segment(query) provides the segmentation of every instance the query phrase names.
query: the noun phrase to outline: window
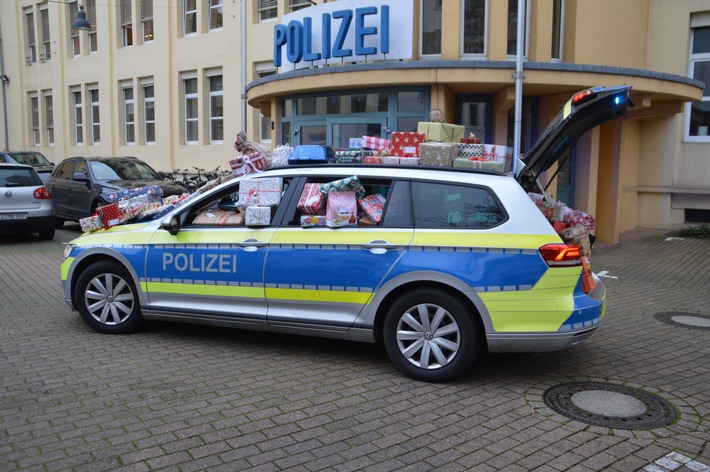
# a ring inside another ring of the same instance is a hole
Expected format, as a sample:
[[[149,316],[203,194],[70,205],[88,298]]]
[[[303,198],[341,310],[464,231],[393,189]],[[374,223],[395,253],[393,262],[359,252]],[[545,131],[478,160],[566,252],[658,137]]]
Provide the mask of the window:
[[[133,88],[129,86],[123,87],[124,117],[124,138],[125,144],[135,144],[135,109]]]
[[[50,34],[49,21],[48,8],[46,4],[40,7],[41,38],[42,44],[40,58],[41,61],[44,62],[51,60],[51,41]]]
[[[91,129],[92,145],[100,144],[100,131],[99,98],[99,93],[98,89],[93,89],[89,91],[91,102]]]
[[[689,73],[693,78],[705,82],[702,101],[690,103],[687,107],[688,111],[688,116],[686,119],[689,124],[688,129],[688,137],[699,137],[701,141],[710,140],[710,130],[710,25],[706,26],[698,27],[692,29],[692,40],[690,60],[690,69]]]
[[[564,0],[553,0],[552,36],[551,53],[551,60],[561,60],[562,58],[563,30],[564,12]]]
[[[72,56],[78,56],[81,54],[80,43],[80,31],[72,28],[72,25],[75,18],[77,18],[78,12],[78,2],[72,2],[68,4],[69,13],[68,16],[68,25],[67,29],[70,33],[70,38],[71,52]]]
[[[210,7],[209,30],[222,29],[223,25],[223,0],[210,0]]]
[[[86,5],[86,15],[91,27],[90,31],[88,32],[89,48],[90,53],[96,53],[98,50],[96,20],[96,4],[95,0],[86,0],[85,7]]]
[[[33,146],[40,146],[40,134],[39,101],[38,97],[36,93],[31,93],[29,97],[30,103],[30,112],[31,126],[33,138]]]
[[[143,95],[143,104],[144,109],[143,111],[144,123],[145,143],[155,143],[155,108],[154,87],[152,83],[145,83],[142,85]]]
[[[464,0],[463,11],[463,45],[462,50],[463,54],[469,54],[484,55],[486,52],[487,20],[486,16],[487,12],[486,5],[487,0]]]
[[[198,103],[197,82],[196,78],[183,79],[184,98],[185,128],[185,143],[194,144],[198,142]]]
[[[132,10],[131,0],[120,0],[120,21],[121,35],[122,47],[128,47],[133,45]]]
[[[270,142],[271,138],[271,117],[265,116],[259,111],[259,137],[260,141],[265,142]],[[276,74],[276,70],[271,68],[265,65],[261,65],[261,70],[259,65],[257,65],[257,74],[258,78],[267,77]]]
[[[223,143],[223,80],[222,75],[217,75],[209,77],[209,105],[210,127],[210,143]]]
[[[33,9],[29,8],[24,11],[25,13],[27,32],[27,51],[26,64],[29,65],[35,64],[37,60],[36,53],[35,33],[34,20],[34,15],[32,10]]]
[[[51,146],[54,145],[53,107],[53,97],[51,91],[44,92],[45,115],[46,137],[47,145]]]
[[[196,4],[197,0],[183,0],[184,14],[184,26],[183,33],[185,36],[197,33],[197,6]]]
[[[517,55],[517,32],[519,15],[518,8],[518,0],[508,0],[508,25],[507,48],[507,53],[509,56],[513,56]],[[523,18],[523,55],[527,55],[527,43],[526,39],[527,31],[527,25],[525,22],[527,18],[526,12],[522,12]],[[523,4],[527,5],[527,1]]]
[[[143,42],[150,42],[154,40],[153,15],[153,0],[141,0],[141,22]]]
[[[76,145],[80,145],[83,144],[83,112],[81,92],[79,91],[73,91],[74,113],[75,142]]]
[[[417,228],[446,229],[462,228],[473,229],[487,229],[500,225],[506,218],[506,214],[491,190],[487,188],[426,182],[412,182],[412,191],[415,226]]]
[[[260,21],[276,18],[277,16],[277,0],[258,0],[257,5],[259,20]]]
[[[421,55],[440,55],[442,47],[442,0],[421,0]]]
[[[308,0],[289,0],[289,12],[293,12],[312,6],[311,2]]]

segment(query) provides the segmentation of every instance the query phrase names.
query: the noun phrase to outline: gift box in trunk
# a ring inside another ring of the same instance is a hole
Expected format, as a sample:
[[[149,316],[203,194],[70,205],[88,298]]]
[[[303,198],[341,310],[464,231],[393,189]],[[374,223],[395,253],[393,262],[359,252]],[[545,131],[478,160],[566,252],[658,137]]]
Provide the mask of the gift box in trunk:
[[[245,217],[247,226],[269,226],[271,219],[271,214],[272,208],[264,206],[248,206],[246,209],[246,213]]]
[[[357,208],[356,193],[353,191],[332,191],[328,193],[326,216],[326,225],[330,227],[357,226]]]
[[[326,196],[321,192],[319,183],[306,183],[298,203],[297,208],[302,214],[309,215],[324,215],[326,207]]]
[[[413,132],[392,132],[392,155],[398,157],[417,157],[419,146],[425,140],[425,136],[423,133]]]
[[[459,143],[464,136],[465,127],[464,126],[445,123],[433,122],[419,122],[418,125],[417,132],[425,135],[427,141]]]
[[[327,227],[326,221],[326,217],[323,215],[302,215],[300,218],[300,226],[305,228],[310,227]]]
[[[278,206],[282,196],[283,182],[282,178],[271,177],[267,178],[261,178],[245,179],[240,183],[238,207],[242,211],[250,206]]]
[[[105,228],[109,228],[113,226],[119,225],[122,221],[122,214],[117,203],[113,203],[108,205],[98,207],[96,211],[99,218],[102,224]]]
[[[420,144],[419,150],[420,158],[420,164],[424,166],[440,166],[451,167],[458,154],[458,144],[449,142],[444,143],[436,142],[426,142]]]

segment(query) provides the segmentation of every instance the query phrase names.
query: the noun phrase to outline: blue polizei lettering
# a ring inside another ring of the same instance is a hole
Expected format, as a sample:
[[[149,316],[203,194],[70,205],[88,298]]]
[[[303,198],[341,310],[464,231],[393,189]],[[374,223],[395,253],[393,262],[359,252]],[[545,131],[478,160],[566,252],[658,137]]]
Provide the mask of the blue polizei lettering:
[[[381,53],[386,54],[390,52],[389,45],[389,5],[384,5],[381,9],[381,31],[380,42],[381,40],[380,49]]]
[[[297,63],[301,61],[303,57],[303,35],[304,29],[303,24],[293,19],[289,24],[287,28],[287,35],[288,39],[287,48],[287,57],[290,63]]]
[[[322,49],[321,53],[323,58],[327,59],[331,57],[331,49],[330,45],[331,37],[331,15],[326,13],[322,15]]]
[[[352,55],[352,50],[343,48],[353,16],[353,12],[350,10],[341,10],[339,11],[334,11],[332,15],[333,18],[341,18],[342,20],[332,48],[332,57],[347,57]]]
[[[312,20],[310,17],[306,17],[303,19],[304,33],[304,46],[305,50],[303,56],[303,60],[308,61],[313,61],[321,59],[321,53],[314,53],[312,50]]]
[[[281,54],[282,46],[286,45],[287,39],[287,31],[285,25],[276,25],[274,29],[274,66],[279,68],[282,64],[281,58]]]
[[[364,45],[365,36],[369,35],[373,35],[377,33],[377,28],[373,26],[365,27],[364,22],[365,16],[370,15],[377,14],[377,7],[368,7],[364,8],[359,8],[355,10],[355,55],[369,55],[377,53],[377,48],[372,46],[366,48]]]
[[[236,254],[196,253],[176,253],[164,252],[162,256],[162,268],[163,272],[184,272],[207,273],[236,273],[237,267],[237,258]]]

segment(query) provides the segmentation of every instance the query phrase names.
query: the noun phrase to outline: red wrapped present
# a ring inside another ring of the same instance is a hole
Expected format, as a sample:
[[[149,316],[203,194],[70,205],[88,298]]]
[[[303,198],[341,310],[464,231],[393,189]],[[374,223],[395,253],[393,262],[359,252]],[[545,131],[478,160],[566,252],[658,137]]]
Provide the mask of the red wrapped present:
[[[88,232],[100,229],[104,227],[98,215],[93,215],[89,217],[81,218],[79,222],[82,232]]]
[[[363,159],[363,164],[383,164],[383,157],[377,156],[368,156]]]
[[[473,137],[470,137],[466,138],[461,138],[460,143],[465,144],[481,144],[481,142],[480,138]]]
[[[320,185],[316,183],[307,183],[305,185],[297,206],[298,210],[303,214],[308,215],[325,215],[326,199],[320,189]]]
[[[247,154],[243,154],[231,159],[229,163],[233,173],[237,177],[251,173],[263,171],[266,167],[266,161],[263,153],[256,151]]]
[[[357,200],[359,206],[363,213],[369,217],[374,223],[378,223],[382,217],[382,215],[386,201],[384,196],[380,194],[375,194],[373,195],[369,195]]]
[[[392,132],[392,144],[393,148],[392,155],[399,157],[415,157],[419,156],[419,145],[424,142],[426,137],[423,133],[413,132]]]
[[[596,283],[593,276],[589,262],[587,257],[583,257],[583,271],[582,278],[583,290],[586,294],[590,292],[596,287]]]
[[[108,205],[102,206],[97,208],[97,214],[102,224],[105,228],[109,228],[117,225],[122,222],[122,214],[117,203],[113,203]]]
[[[369,149],[373,150],[378,151],[382,149],[389,149],[391,146],[391,141],[383,138],[368,136],[362,136],[361,146],[365,149]]]
[[[564,215],[564,221],[570,225],[568,226],[584,226],[590,233],[596,229],[596,225],[594,217],[582,211],[578,210],[573,210]]]

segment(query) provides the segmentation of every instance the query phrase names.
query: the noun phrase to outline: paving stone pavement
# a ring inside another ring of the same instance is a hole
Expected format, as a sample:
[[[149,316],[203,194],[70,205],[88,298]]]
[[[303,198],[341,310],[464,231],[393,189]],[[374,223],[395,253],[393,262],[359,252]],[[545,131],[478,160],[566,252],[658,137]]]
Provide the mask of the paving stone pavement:
[[[710,240],[668,239],[663,231],[638,229],[625,234],[618,245],[596,245],[592,260],[594,271],[603,274],[608,291],[608,308],[605,322],[588,342],[562,353],[487,355],[464,377],[446,384],[429,384],[404,377],[393,368],[382,349],[372,345],[156,322],[137,334],[119,336],[101,335],[91,330],[63,302],[58,272],[62,257],[62,244],[80,234],[77,226],[70,224],[51,241],[41,241],[34,236],[0,236],[0,470],[77,471],[225,470],[376,471],[404,470],[473,471],[710,471],[710,331],[659,322],[654,313],[669,312],[710,315]],[[542,401],[547,388],[572,381],[604,382],[642,389],[658,395],[676,407],[679,417],[676,424],[649,430],[623,430],[592,426],[558,415]]]

